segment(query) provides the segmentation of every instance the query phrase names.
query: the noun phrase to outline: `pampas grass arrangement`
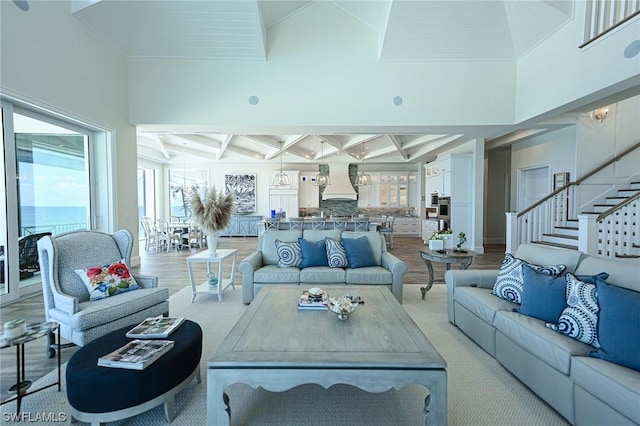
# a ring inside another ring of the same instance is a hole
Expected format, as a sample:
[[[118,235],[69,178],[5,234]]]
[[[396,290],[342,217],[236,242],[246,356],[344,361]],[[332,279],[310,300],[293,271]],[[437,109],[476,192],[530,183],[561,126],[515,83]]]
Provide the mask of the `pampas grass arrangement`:
[[[230,224],[232,215],[234,208],[235,198],[232,192],[226,195],[216,189],[213,185],[207,192],[204,201],[197,190],[192,191],[190,199],[193,220],[209,235],[217,235],[218,232],[224,229]]]

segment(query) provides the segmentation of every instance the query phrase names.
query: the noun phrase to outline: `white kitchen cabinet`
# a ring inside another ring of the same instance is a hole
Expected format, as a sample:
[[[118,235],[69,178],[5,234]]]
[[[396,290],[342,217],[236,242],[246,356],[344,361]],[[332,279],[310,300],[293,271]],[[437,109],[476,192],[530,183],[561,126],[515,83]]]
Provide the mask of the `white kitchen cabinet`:
[[[424,219],[426,220],[422,220],[422,224],[421,237],[423,241],[427,242],[433,233],[438,231],[438,221],[433,219]]]
[[[378,192],[379,202],[378,207],[408,207],[409,203],[409,177],[408,173],[399,173],[387,172],[379,174],[379,187]]]
[[[420,218],[418,217],[396,216],[394,220],[393,229],[394,235],[409,236],[420,236]]]
[[[420,192],[419,188],[420,186],[417,177],[418,177],[416,173],[409,173],[409,207],[415,209],[415,213],[420,211]]]
[[[287,218],[292,217],[299,217],[298,190],[296,189],[271,189],[269,199],[269,211],[274,210],[278,213],[281,212],[285,212]]]
[[[298,189],[299,193],[299,208],[319,208],[319,186],[314,185],[313,180],[315,177],[315,173],[314,176],[301,173],[300,178]]]
[[[437,192],[439,197],[450,197],[450,222],[449,226],[453,231],[456,237],[460,231],[470,236],[472,232],[473,202],[472,198],[473,184],[473,154],[450,154],[425,165],[425,172],[426,182],[425,195],[429,201],[433,192]]]
[[[369,173],[372,183],[371,185],[364,186],[358,187],[358,208],[379,207],[379,173]]]

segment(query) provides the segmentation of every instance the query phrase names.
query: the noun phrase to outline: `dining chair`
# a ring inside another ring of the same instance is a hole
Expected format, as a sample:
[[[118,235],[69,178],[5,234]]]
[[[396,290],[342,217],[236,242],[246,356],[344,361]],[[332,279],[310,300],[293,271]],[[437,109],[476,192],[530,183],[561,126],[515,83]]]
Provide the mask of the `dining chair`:
[[[394,216],[386,216],[385,222],[384,220],[381,225],[378,229],[379,233],[383,235],[385,238],[386,245],[390,248],[393,248],[394,244],[393,239],[393,232]]]
[[[280,220],[276,219],[267,219],[265,220],[266,224],[266,230],[278,230],[280,225]]]
[[[301,231],[304,227],[304,218],[300,217],[301,218],[291,218],[289,219],[290,223],[290,230],[299,229],[301,229]]]
[[[161,219],[156,221],[156,240],[157,247],[156,251],[159,249],[166,249],[167,253],[171,247],[177,248],[182,246],[181,235],[171,231],[168,221]]]
[[[146,216],[139,219],[143,230],[145,238],[145,248],[144,246],[145,251],[148,251],[150,247],[155,247],[157,251],[157,235],[153,219]]]
[[[331,220],[333,227],[333,229],[346,230],[348,219],[347,217],[333,217]]]
[[[358,217],[353,219],[354,225],[354,231],[368,231],[370,222],[368,217],[365,217],[359,218]]]
[[[325,218],[311,218],[311,228],[314,230],[323,230],[325,227]]]
[[[196,246],[194,247],[202,248],[204,243],[204,234],[200,228],[195,223],[191,222],[189,225],[188,230],[181,235],[181,238],[184,244],[186,240],[187,247],[191,247]]]

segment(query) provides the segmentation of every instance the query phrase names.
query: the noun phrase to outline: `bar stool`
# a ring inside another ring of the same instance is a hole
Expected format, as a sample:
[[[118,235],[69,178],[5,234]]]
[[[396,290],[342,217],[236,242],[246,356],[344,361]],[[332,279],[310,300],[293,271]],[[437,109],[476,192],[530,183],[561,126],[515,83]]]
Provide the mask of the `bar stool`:
[[[354,231],[368,231],[370,222],[368,217],[364,217],[360,218],[355,218],[353,219],[354,225]]]
[[[385,223],[384,221],[381,226],[378,230],[385,238],[386,245],[390,248],[393,248],[393,230],[394,216],[388,216]]]
[[[267,219],[265,220],[266,224],[266,230],[279,230],[280,222],[280,220],[276,219]]]
[[[299,229],[303,229],[304,225],[304,218],[300,217],[301,218],[290,218],[290,230]]]
[[[315,230],[323,230],[324,228],[325,223],[325,219],[323,218],[312,218],[311,221],[311,228]]]

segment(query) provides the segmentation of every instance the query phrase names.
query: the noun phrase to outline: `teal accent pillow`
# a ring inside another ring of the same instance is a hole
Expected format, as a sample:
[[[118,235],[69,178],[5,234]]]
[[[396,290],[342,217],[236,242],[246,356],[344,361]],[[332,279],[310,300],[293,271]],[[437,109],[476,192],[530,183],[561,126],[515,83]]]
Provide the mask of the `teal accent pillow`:
[[[279,258],[277,266],[282,268],[289,267],[299,267],[302,261],[302,254],[299,243],[295,241],[293,242],[283,242],[277,238],[275,241],[276,248]]]
[[[367,237],[362,237],[358,238],[344,238],[340,240],[346,251],[349,265],[352,269],[371,266],[378,266],[375,260],[374,254]]]
[[[566,300],[565,296],[566,288],[566,281],[565,277],[556,277],[541,273],[527,264],[522,264],[523,280],[523,287],[519,312],[524,315],[530,316],[548,322],[556,322],[566,306]]]
[[[302,261],[299,267],[304,268],[318,266],[329,266],[327,258],[325,240],[323,239],[314,243],[307,241],[299,237],[298,242],[300,246],[302,254]]]
[[[599,309],[596,294],[596,288],[595,284],[583,282],[571,273],[566,273],[567,286],[566,291],[566,300],[567,306],[562,312],[556,323],[547,323],[546,326],[558,332],[595,347],[599,348],[598,333],[598,313]]]
[[[598,349],[588,354],[590,356],[602,359],[633,369],[640,371],[640,293],[635,291],[611,285],[598,278],[594,281],[597,289],[597,299],[599,307],[598,330],[598,338],[600,345]]]
[[[329,266],[332,268],[344,268],[348,267],[348,260],[346,251],[341,242],[332,239],[328,237],[325,238],[326,250],[326,254]]]

